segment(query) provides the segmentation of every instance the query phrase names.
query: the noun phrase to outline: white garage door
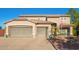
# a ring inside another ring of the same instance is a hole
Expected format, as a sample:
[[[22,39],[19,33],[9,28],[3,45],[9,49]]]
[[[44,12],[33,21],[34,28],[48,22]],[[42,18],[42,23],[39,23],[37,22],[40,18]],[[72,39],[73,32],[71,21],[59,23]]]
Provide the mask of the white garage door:
[[[10,30],[10,36],[13,37],[24,37],[31,38],[32,36],[32,27],[12,27]]]
[[[37,30],[37,37],[40,38],[46,38],[47,36],[47,27],[38,27]]]

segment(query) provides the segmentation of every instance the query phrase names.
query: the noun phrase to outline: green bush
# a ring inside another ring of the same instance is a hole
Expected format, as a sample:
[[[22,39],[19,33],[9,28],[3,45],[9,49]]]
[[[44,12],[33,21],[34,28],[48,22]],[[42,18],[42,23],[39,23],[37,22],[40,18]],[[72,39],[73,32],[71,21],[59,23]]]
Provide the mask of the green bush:
[[[73,35],[76,36],[77,36],[76,30],[77,29],[73,28]]]

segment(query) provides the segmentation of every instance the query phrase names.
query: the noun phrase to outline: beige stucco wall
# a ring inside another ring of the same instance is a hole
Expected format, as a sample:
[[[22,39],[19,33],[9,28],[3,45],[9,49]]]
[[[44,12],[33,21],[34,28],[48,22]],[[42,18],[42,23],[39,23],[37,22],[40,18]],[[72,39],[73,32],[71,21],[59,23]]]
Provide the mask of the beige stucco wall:
[[[47,18],[47,21],[50,21],[57,24],[58,27],[60,20],[59,22],[59,18]]]
[[[36,33],[37,28],[35,27],[48,27],[48,37],[51,33],[51,25],[49,24],[39,24],[37,25],[31,22],[27,21],[13,21],[6,24],[6,34],[8,34],[8,26],[17,25],[24,25],[33,26],[33,34],[35,37]],[[70,24],[70,17],[53,17],[51,18],[47,18],[47,21],[50,21],[54,23],[57,23],[58,28],[59,27],[61,23],[62,20],[63,24]],[[46,17],[40,17],[42,16],[38,17],[18,17],[21,19],[30,19],[41,20],[46,21]]]
[[[10,22],[6,24],[6,28],[5,35],[8,35],[9,34],[8,29],[9,31],[9,26],[20,25],[25,25],[30,26],[34,26],[36,24],[26,21],[14,21]]]
[[[64,25],[65,24],[70,24],[70,17],[65,17],[67,16],[63,17],[65,16],[61,17],[55,17],[47,18],[47,21],[51,21],[52,22],[57,23],[58,28],[61,23],[62,21]],[[40,17],[42,16],[38,17],[18,17],[21,19],[30,19],[41,20],[46,21],[46,17]]]
[[[59,27],[62,21],[63,24],[70,24],[70,17],[59,17],[57,18],[47,18],[47,20],[58,24],[56,25]]]
[[[7,22],[6,26],[18,25],[28,25],[33,26],[34,24],[34,23],[26,21],[13,21],[8,23]]]
[[[70,17],[61,17],[58,19],[63,20],[61,21],[65,24],[70,24]]]
[[[19,17],[19,19],[30,19],[31,20],[32,19],[37,20],[41,20],[45,21],[46,19],[46,17]]]
[[[51,25],[49,24],[37,24],[37,25],[31,22],[25,21],[13,21],[6,24],[6,30],[5,35],[8,35],[10,33],[8,32],[9,28],[7,27],[14,25],[12,26],[17,25],[24,25],[29,26],[33,26],[32,30],[33,34],[32,32],[33,35],[33,38],[35,38],[37,31],[37,27],[48,27],[47,34],[48,32],[47,36],[49,36],[51,33]],[[42,34],[41,33],[41,35],[42,35]]]

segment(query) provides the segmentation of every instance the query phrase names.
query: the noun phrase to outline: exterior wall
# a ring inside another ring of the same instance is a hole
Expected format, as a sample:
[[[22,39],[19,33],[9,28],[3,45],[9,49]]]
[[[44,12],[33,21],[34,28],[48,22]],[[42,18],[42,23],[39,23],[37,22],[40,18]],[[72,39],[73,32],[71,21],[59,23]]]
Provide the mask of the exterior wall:
[[[56,18],[47,18],[47,20],[53,22],[57,24],[57,28],[59,29],[57,33],[60,33],[61,29],[60,28],[61,23],[63,25],[70,25],[70,17],[58,17]],[[72,31],[71,33],[72,29],[70,29],[70,36],[72,33]],[[67,29],[66,28],[66,30],[67,30]]]
[[[50,21],[54,23],[57,23],[58,28],[59,27],[62,21],[63,24],[70,24],[70,17],[62,16],[60,17],[49,17],[48,16],[47,21]],[[46,17],[40,17],[42,16],[38,17],[34,17],[28,16],[30,17],[18,17],[21,19],[30,19],[41,20],[46,21]]]
[[[70,17],[58,17],[56,18],[47,18],[47,20],[58,24],[56,25],[59,27],[62,21],[63,24],[70,24]]]
[[[9,27],[12,26],[19,26],[17,25],[21,26],[20,25],[32,26],[33,28],[32,29],[32,33],[34,39],[36,36],[37,33],[38,35],[37,31],[37,27],[47,27],[48,28],[47,32],[47,36],[49,36],[51,33],[51,25],[49,24],[36,24],[26,21],[12,21],[14,22],[7,23],[6,26],[6,30],[5,35],[9,35]]]
[[[59,19],[59,17],[55,18],[47,18],[47,21],[50,21],[57,24],[58,27],[60,22]]]
[[[26,21],[13,21],[11,22],[6,24],[6,26],[5,35],[9,35],[9,31],[8,33],[9,29],[9,26],[20,25],[25,25],[30,26],[34,26],[36,24]]]
[[[26,21],[13,21],[11,22],[6,24],[6,26],[18,25],[28,25],[33,26],[34,24],[34,23]]]
[[[70,24],[70,17],[61,17],[58,19],[62,20],[63,24]]]
[[[45,21],[46,19],[46,17],[18,17],[21,19],[32,19],[37,20],[41,20]]]
[[[58,28],[59,27],[62,21],[63,24],[70,24],[70,17],[62,16],[64,17],[60,16],[62,17],[53,17],[49,18],[48,16],[47,21],[51,21],[52,22],[57,23]],[[41,20],[46,21],[46,17],[32,17],[28,16],[30,17],[18,17],[21,19],[30,19]]]
[[[37,31],[36,33],[37,27],[48,27],[47,33],[49,34],[47,35],[48,37],[51,33],[51,24],[35,24],[31,22],[27,21],[13,21],[6,24],[6,33],[4,34],[8,35],[8,33],[9,27],[8,29],[9,26],[20,25],[27,25],[25,26],[29,25],[27,26],[33,26],[33,30],[32,28],[33,32],[34,33],[32,33],[34,37],[35,38]],[[49,18],[48,16],[47,21],[49,21],[55,23],[57,23],[57,27],[60,27],[61,22],[61,20],[63,24],[70,24],[70,17],[65,17],[67,16],[63,17],[65,16],[61,17],[51,17]],[[40,20],[46,21],[46,17],[40,17],[42,16],[38,17],[18,17],[21,19],[30,19],[33,20],[31,19]]]

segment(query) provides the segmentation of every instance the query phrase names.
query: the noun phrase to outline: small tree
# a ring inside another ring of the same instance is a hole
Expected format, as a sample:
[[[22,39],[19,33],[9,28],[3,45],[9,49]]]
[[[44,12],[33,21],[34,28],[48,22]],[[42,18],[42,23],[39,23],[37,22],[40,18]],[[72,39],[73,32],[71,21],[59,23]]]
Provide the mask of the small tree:
[[[79,13],[73,8],[69,8],[71,9],[67,12],[68,13],[66,14],[71,16],[71,20],[70,21],[73,26],[74,24],[73,33],[75,35],[77,35],[76,30],[76,28],[79,23],[78,19],[79,21]]]

